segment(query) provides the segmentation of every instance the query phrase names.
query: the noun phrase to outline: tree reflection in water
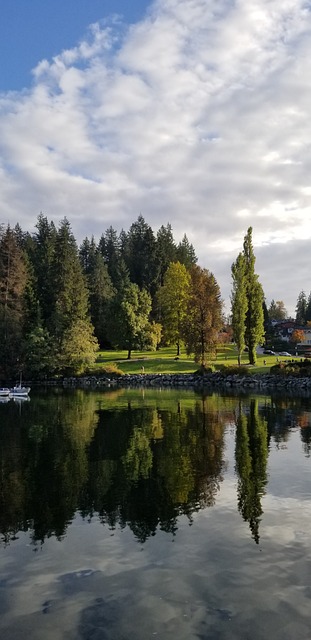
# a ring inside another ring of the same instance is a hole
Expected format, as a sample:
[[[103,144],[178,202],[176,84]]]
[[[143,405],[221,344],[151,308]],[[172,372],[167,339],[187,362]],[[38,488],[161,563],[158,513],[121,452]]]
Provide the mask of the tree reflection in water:
[[[102,523],[112,528],[129,526],[139,541],[143,542],[158,529],[175,534],[179,515],[184,514],[191,518],[191,514],[203,507],[213,505],[222,478],[224,438],[224,420],[212,397],[203,399],[193,396],[190,403],[172,401],[163,406],[154,404],[139,406],[137,398],[124,404],[120,410],[107,396],[105,407],[96,394],[79,391],[73,393],[57,393],[32,399],[27,408],[18,415],[14,406],[8,407],[5,416],[5,425],[0,434],[1,447],[0,530],[6,544],[21,530],[30,530],[34,543],[52,535],[61,539],[77,511],[85,518],[99,517]]]
[[[140,542],[155,534],[158,529],[175,535],[179,516],[186,515],[191,523],[194,512],[214,504],[226,468],[224,460],[224,435],[226,426],[236,423],[235,457],[238,480],[238,508],[244,520],[248,522],[255,542],[259,542],[259,526],[262,515],[262,501],[267,481],[268,442],[274,440],[278,446],[287,441],[291,430],[299,428],[305,453],[310,456],[311,438],[309,399],[264,397],[239,400],[238,396],[222,395],[213,393],[203,396],[180,391],[142,393],[134,390],[118,390],[106,393],[80,391],[33,394],[31,401],[21,408],[11,403],[0,406],[0,531],[4,544],[15,538],[19,531],[30,531],[33,540],[42,542],[49,536],[63,537],[69,525],[77,512],[90,521],[95,516],[107,527],[129,527]]]
[[[258,401],[255,399],[251,399],[247,414],[240,403],[236,426],[236,447],[235,451],[236,459],[236,469],[238,476],[238,508],[244,520],[249,522],[250,529],[255,542],[259,543],[259,528],[262,512],[261,499],[265,492],[265,487],[267,483],[267,476],[266,471],[268,455],[268,441],[267,422],[259,415],[258,408]]]

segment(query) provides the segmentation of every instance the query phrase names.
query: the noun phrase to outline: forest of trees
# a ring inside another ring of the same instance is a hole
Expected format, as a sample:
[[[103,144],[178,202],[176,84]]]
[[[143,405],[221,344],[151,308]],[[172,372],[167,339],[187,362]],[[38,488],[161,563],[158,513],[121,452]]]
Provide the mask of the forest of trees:
[[[127,231],[118,232],[110,226],[96,243],[94,237],[87,237],[78,245],[66,217],[57,226],[40,213],[34,233],[24,232],[18,224],[13,228],[0,225],[0,379],[9,380],[23,373],[25,377],[43,379],[49,376],[79,374],[91,369],[99,348],[126,349],[129,359],[133,350],[154,350],[163,345],[175,345],[178,358],[182,343],[187,354],[192,356],[201,366],[205,366],[214,354],[224,322],[220,289],[212,272],[199,266],[194,248],[185,235],[179,243],[175,242],[171,225],[161,226],[156,235],[141,214]],[[264,340],[267,323],[285,318],[287,313],[283,301],[271,301],[270,308],[266,306],[263,290],[256,271],[251,226],[244,237],[243,249],[232,266],[231,325],[240,363],[243,350],[248,349],[250,364],[256,364],[256,346]],[[299,325],[311,323],[311,292],[309,298],[302,290],[297,299],[296,320]]]
[[[161,227],[156,234],[140,215],[127,232],[123,231],[119,234],[111,227],[107,229],[96,244],[94,237],[85,238],[79,247],[66,217],[57,227],[40,213],[34,234],[23,231],[18,224],[13,228],[0,226],[0,377],[5,380],[16,376],[21,371],[26,376],[41,378],[56,374],[79,374],[94,364],[98,348],[126,348],[129,359],[133,349],[156,349],[161,344],[175,344],[178,355],[182,340],[188,353],[192,353],[197,361],[204,365],[215,348],[219,331],[222,325],[222,304],[219,287],[212,273],[198,266],[194,248],[185,235],[179,243],[175,242],[170,224]]]

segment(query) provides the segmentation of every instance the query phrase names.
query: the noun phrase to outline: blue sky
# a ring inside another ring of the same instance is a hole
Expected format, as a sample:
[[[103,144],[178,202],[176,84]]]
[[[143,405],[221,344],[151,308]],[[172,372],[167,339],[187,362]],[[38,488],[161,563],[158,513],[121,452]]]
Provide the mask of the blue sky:
[[[21,224],[23,229],[33,231],[37,217],[41,211],[56,224],[67,215],[78,242],[94,233],[96,240],[111,225],[118,231],[127,230],[140,213],[155,231],[170,221],[177,242],[186,233],[196,250],[200,265],[213,271],[228,304],[231,286],[230,268],[242,246],[247,227],[252,226],[257,270],[268,301],[281,299],[292,314],[300,290],[310,291],[311,193],[311,73],[311,4],[305,0],[160,0],[149,2],[83,0],[9,0],[1,5],[0,42],[2,66],[0,77],[0,223]],[[123,14],[123,18],[113,19],[112,14]]]
[[[135,22],[142,17],[149,3],[145,0],[2,0],[1,5],[0,36],[0,58],[2,62],[0,77],[0,91],[7,90],[16,90],[29,85],[32,81],[31,70],[43,58],[51,58],[62,50],[73,47],[84,35],[89,24],[96,22],[113,14],[122,15],[126,23]]]

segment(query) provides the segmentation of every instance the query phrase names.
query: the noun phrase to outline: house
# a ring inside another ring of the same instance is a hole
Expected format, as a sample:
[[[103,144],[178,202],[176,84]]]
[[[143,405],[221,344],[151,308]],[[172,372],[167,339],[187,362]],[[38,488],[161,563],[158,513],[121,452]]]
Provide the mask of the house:
[[[309,327],[299,327],[300,330],[303,331],[304,335],[304,340],[296,345],[296,347],[298,355],[300,355],[311,356],[311,327],[307,326]]]
[[[301,327],[297,327],[295,320],[289,319],[288,320],[280,321],[274,324],[274,328],[279,338],[283,340],[288,342],[291,340],[291,336],[294,330]]]

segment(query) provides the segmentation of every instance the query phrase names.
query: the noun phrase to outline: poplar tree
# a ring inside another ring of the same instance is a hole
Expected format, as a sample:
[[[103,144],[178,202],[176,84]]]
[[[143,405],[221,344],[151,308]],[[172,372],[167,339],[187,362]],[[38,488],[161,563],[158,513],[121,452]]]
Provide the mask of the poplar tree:
[[[254,539],[257,544],[259,543],[259,528],[261,517],[263,512],[261,502],[261,500],[265,493],[267,482],[268,436],[267,422],[260,416],[258,408],[258,400],[251,400],[249,413],[246,416],[240,405],[236,428],[236,443],[235,447],[236,471],[238,478],[238,485],[237,489],[238,499],[238,508],[244,520],[248,522]]]
[[[245,288],[247,307],[245,321],[244,341],[248,348],[249,358],[250,365],[256,364],[257,357],[256,352],[256,347],[264,339],[264,320],[263,307],[264,297],[262,287],[255,272],[255,263],[256,259],[254,254],[252,242],[252,229],[250,226],[244,238],[242,258],[240,261],[241,272],[239,276],[239,293]],[[233,331],[238,335],[241,347],[241,335],[242,331],[241,318],[238,312],[233,317]],[[236,293],[234,288],[233,293],[233,301]],[[242,294],[242,301],[244,298],[244,294]],[[237,284],[234,280],[234,287]],[[244,267],[241,266],[244,261]],[[237,272],[237,263],[235,270]]]
[[[231,267],[233,286],[231,298],[232,320],[233,334],[233,338],[236,344],[238,352],[238,364],[241,365],[241,356],[245,348],[245,325],[248,306],[246,280],[246,264],[245,257],[241,252]]]

